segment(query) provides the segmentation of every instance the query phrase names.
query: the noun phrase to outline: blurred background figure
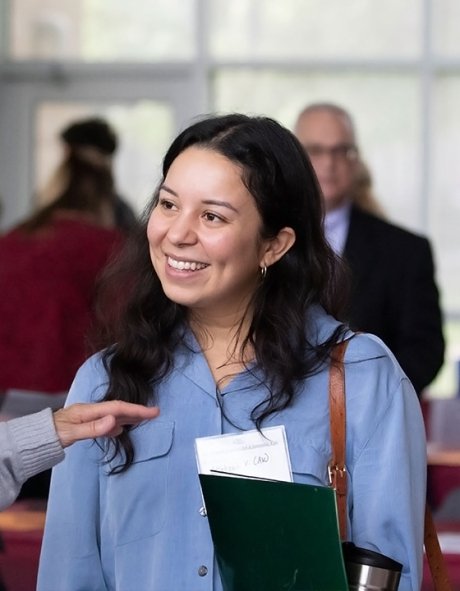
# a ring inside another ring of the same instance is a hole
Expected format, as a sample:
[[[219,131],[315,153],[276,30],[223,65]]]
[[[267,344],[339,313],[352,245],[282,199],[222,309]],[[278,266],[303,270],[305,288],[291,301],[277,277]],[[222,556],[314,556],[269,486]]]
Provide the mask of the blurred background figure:
[[[69,178],[70,168],[74,158],[92,165],[97,169],[109,171],[112,178],[112,185],[113,195],[110,213],[113,217],[109,222],[114,222],[117,227],[124,231],[130,231],[136,228],[138,224],[137,217],[130,205],[116,192],[113,175],[113,158],[118,146],[118,140],[115,130],[103,119],[98,117],[77,120],[61,131],[60,137],[62,141],[64,150],[64,159],[46,186],[40,193],[41,201],[49,203],[55,200],[61,193]]]
[[[330,103],[315,103],[305,108],[300,114],[295,125],[295,132],[310,158],[322,190],[325,210],[325,227],[326,237],[336,253],[341,254],[350,266],[352,285],[348,319],[354,329],[375,333],[390,347],[419,394],[432,382],[442,365],[444,357],[444,343],[441,314],[431,246],[427,239],[396,226],[383,219],[383,210],[373,194],[371,176],[360,156],[353,122],[349,113],[340,107]]]
[[[78,368],[87,356],[86,337],[93,320],[93,300],[97,278],[111,256],[123,243],[125,233],[116,227],[120,201],[115,195],[112,173],[102,154],[98,158],[97,151],[89,147],[74,147],[74,136],[81,128],[71,126],[63,135],[71,142],[66,158],[54,179],[56,194],[53,200],[0,238],[0,383],[0,413],[4,419],[21,416],[49,407],[55,410],[63,405],[70,384]],[[27,496],[47,496],[49,475],[45,474],[28,481],[22,492]],[[104,150],[112,149],[112,145],[104,145],[102,135],[97,139]]]

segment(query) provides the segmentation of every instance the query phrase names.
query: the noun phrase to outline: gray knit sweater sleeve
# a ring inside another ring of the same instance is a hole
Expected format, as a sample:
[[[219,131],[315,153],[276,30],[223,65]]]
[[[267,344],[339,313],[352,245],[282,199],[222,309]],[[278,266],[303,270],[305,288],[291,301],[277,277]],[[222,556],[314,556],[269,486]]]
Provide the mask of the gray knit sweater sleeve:
[[[0,422],[0,510],[4,509],[15,500],[23,483],[32,476],[53,466],[64,458],[64,452],[57,435],[55,428],[51,408],[39,412],[5,422]]]

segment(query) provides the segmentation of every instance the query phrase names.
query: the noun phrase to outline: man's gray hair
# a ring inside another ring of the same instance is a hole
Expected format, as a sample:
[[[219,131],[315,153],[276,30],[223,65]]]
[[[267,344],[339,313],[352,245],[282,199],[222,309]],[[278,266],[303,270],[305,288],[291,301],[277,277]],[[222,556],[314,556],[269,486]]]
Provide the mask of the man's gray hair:
[[[296,124],[304,116],[317,112],[321,111],[325,111],[338,116],[343,119],[350,130],[354,139],[356,138],[356,135],[354,122],[349,112],[335,103],[327,102],[316,102],[308,105],[302,110],[298,116]]]

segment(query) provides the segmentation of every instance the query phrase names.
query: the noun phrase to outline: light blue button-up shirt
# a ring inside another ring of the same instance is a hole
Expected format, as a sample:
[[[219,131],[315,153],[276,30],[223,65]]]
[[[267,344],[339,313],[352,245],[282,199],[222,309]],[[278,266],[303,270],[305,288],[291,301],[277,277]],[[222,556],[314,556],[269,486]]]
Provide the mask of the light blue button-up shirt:
[[[54,469],[39,571],[38,591],[222,591],[207,519],[203,511],[194,448],[194,438],[255,428],[249,419],[250,412],[267,394],[250,371],[239,374],[217,395],[216,386],[205,359],[193,338],[188,335],[193,347],[178,347],[174,367],[159,388],[157,402],[161,410],[159,417],[134,429],[135,462],[125,473],[109,476],[100,446],[92,442],[78,442],[67,450],[65,461]],[[404,564],[399,591],[420,589],[421,575],[426,473],[426,453],[424,429],[418,400],[412,387],[393,356],[378,338],[360,333],[351,340],[346,353],[347,433],[347,466],[349,474],[349,531],[355,544],[381,552]],[[269,418],[263,426],[285,425],[291,461],[295,482],[327,485],[327,466],[331,453],[328,412],[328,371],[327,367],[305,381],[291,406]],[[99,355],[86,362],[78,372],[68,398],[68,404],[101,399],[107,379]],[[310,337],[322,341],[338,324],[316,306],[311,313]]]

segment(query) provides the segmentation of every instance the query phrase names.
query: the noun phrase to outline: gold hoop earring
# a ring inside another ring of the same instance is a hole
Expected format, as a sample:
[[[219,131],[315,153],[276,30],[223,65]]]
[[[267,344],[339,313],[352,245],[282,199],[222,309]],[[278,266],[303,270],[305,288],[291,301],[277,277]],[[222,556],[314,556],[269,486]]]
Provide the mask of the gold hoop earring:
[[[264,264],[262,267],[261,265],[260,271],[262,279],[265,279],[267,272],[267,268]]]

